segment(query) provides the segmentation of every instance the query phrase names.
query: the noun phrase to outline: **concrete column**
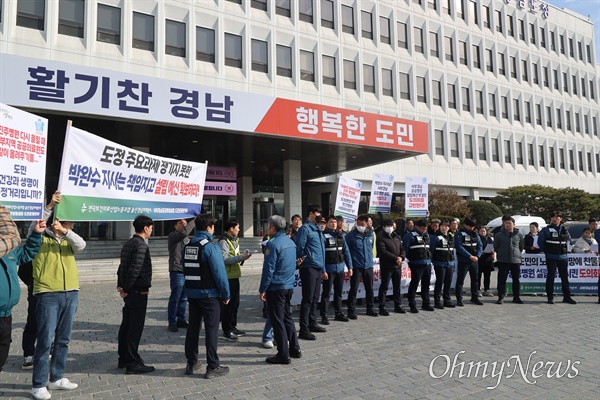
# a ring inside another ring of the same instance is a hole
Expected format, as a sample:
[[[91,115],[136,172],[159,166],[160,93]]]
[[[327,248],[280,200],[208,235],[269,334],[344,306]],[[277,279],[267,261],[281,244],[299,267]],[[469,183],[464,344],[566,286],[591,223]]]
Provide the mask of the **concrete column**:
[[[252,196],[253,192],[252,185],[252,176],[238,176],[237,185],[237,218],[240,223],[241,230],[239,236],[242,237],[254,237],[253,229],[254,231],[253,222],[254,224],[253,215],[253,203]]]
[[[480,194],[479,189],[473,188],[470,189],[470,194],[468,200],[479,200],[480,198]]]
[[[292,216],[296,214],[303,215],[302,208],[302,191],[301,168],[301,160],[285,160],[283,166],[284,194],[284,212],[286,219],[290,222]]]

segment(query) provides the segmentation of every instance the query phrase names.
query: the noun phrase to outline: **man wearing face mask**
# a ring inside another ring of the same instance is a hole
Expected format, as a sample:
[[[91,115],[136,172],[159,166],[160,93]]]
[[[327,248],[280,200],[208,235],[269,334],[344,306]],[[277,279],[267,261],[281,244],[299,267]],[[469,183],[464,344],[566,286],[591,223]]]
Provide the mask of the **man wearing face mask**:
[[[398,313],[405,313],[405,311],[401,306],[401,291],[400,293],[401,279],[402,263],[405,258],[405,252],[401,240],[394,232],[394,223],[392,219],[383,220],[383,230],[377,234],[377,253],[379,254],[381,273],[381,279],[378,296],[379,306],[379,315],[388,316],[389,314],[385,306],[386,298],[386,294],[389,284],[390,279],[392,280],[393,288],[394,311]]]
[[[409,267],[411,271],[411,279],[408,291],[408,300],[411,313],[418,313],[419,311],[416,306],[416,293],[420,282],[421,286],[422,309],[426,311],[434,311],[434,309],[430,304],[429,290],[431,275],[431,266],[430,239],[427,233],[427,224],[423,219],[416,222],[416,229],[412,232],[407,233],[403,238],[403,245],[408,251],[407,257],[409,261]]]
[[[311,203],[307,208],[307,218],[304,224],[300,227],[296,236],[297,258],[304,258],[303,262],[300,266],[299,272],[302,285],[302,298],[300,314],[300,327],[299,338],[307,340],[316,340],[316,336],[311,332],[326,332],[326,329],[318,324],[316,318],[316,310],[319,300],[319,295],[322,279],[328,279],[325,269],[325,245],[323,233],[321,229],[318,225],[322,219],[320,206]]]

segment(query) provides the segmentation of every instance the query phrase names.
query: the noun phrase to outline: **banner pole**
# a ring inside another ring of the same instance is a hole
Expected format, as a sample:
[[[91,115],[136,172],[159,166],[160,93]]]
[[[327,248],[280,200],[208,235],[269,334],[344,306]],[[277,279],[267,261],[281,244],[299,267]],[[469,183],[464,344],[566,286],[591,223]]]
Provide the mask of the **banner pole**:
[[[63,156],[61,160],[61,167],[59,175],[58,190],[62,192],[63,182],[63,175],[62,171],[64,171],[66,167],[66,159],[65,154],[68,154],[68,145],[69,141],[70,129],[72,125],[72,120],[68,120],[66,128],[65,139],[63,147]],[[53,222],[56,221],[57,216],[59,212],[60,204],[56,204],[55,209],[53,215]]]

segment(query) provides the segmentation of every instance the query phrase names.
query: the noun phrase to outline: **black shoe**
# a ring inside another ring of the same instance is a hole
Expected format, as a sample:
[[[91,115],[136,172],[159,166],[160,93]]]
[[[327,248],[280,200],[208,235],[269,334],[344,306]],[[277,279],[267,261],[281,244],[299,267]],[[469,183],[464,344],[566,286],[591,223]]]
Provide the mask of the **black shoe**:
[[[295,358],[298,359],[302,357],[302,353],[301,350],[291,350],[290,348],[289,353],[291,358]]]
[[[126,374],[141,374],[150,373],[155,371],[155,368],[152,366],[148,366],[143,363],[139,362],[141,363],[126,366]]]
[[[123,362],[118,362],[118,368],[121,369],[125,368],[130,364]]]
[[[343,313],[336,313],[334,319],[334,320],[344,322],[348,322],[349,320],[349,318]]]
[[[379,316],[379,314],[373,310],[371,309],[370,309],[366,311],[366,315],[375,317]]]
[[[309,331],[312,332],[322,333],[327,332],[327,329],[315,323],[309,326]]]
[[[188,361],[186,365],[185,371],[185,375],[192,375],[195,369],[196,371],[200,366],[200,364],[196,361],[197,362],[192,362]]]
[[[207,379],[211,379],[217,377],[227,375],[229,372],[229,367],[225,366],[219,366],[219,367],[212,369],[207,367],[205,378]]]
[[[277,355],[274,356],[266,358],[266,362],[272,364],[289,364],[291,363],[291,359],[289,358],[284,358]]]
[[[238,341],[238,337],[235,333],[231,332],[224,332],[223,337],[227,340],[233,342]]]
[[[394,310],[395,313],[405,314],[406,312],[407,311],[400,306],[397,307],[395,307]]]
[[[186,328],[190,325],[189,324],[186,320],[179,320],[181,321],[177,321],[176,326],[179,328]]]
[[[483,303],[476,297],[472,297],[474,298],[471,298],[470,302],[477,305],[483,305]]]
[[[388,316],[391,314],[384,308],[379,308],[379,315],[384,316]]]
[[[232,333],[238,336],[238,337],[241,336],[245,335],[247,333],[244,331],[240,330],[236,327],[234,327],[232,331]]]
[[[168,330],[171,332],[178,332],[178,326],[175,324],[169,324],[168,326]]]
[[[464,305],[463,300],[462,302],[462,298],[461,300],[457,300],[456,305],[456,306],[463,307]]]
[[[547,304],[555,304],[553,300],[554,299],[548,299],[547,302]]]
[[[298,333],[298,337],[299,339],[310,340],[316,340],[316,336],[312,333],[309,331],[300,331],[299,335]]]
[[[524,304],[523,300],[522,300],[518,297],[514,298],[513,298],[512,302],[518,304]]]
[[[443,305],[445,308],[454,308],[457,306],[452,303],[453,302],[447,301],[449,302],[444,302]]]
[[[422,310],[427,311],[434,311],[434,308],[429,304],[427,304],[422,306]]]
[[[437,309],[444,309],[444,305],[443,307],[442,303],[435,303],[434,307]]]
[[[577,304],[577,303],[573,298],[569,297],[562,299],[563,304],[564,303],[573,304]]]
[[[502,305],[504,303],[504,299],[503,298],[499,298],[496,303],[497,304]]]
[[[410,307],[410,312],[415,314],[420,312],[419,311],[416,307],[415,307]]]
[[[352,312],[349,312],[347,317],[352,320],[357,320],[358,317],[357,317],[356,313]]]
[[[321,317],[321,324],[324,325],[328,325],[330,324],[328,316],[327,317],[326,315]]]

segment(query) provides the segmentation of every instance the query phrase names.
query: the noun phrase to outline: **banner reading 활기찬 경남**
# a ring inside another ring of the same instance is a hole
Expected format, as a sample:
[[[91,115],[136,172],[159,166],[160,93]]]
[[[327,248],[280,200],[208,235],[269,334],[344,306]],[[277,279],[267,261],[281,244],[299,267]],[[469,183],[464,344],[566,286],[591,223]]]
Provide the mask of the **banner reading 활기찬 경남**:
[[[68,125],[59,181],[59,189],[62,194],[62,201],[56,211],[56,216],[62,220],[81,221],[118,221],[133,220],[137,215],[144,214],[156,220],[163,220],[194,217],[200,213],[207,167],[206,163],[198,163],[165,158],[152,155],[120,145],[74,127]]]
[[[384,214],[390,214],[394,183],[394,175],[374,173],[372,183],[370,200],[369,213],[374,213],[381,212]]]
[[[355,223],[358,212],[362,183],[359,181],[344,177],[340,177],[339,180],[336,200],[334,214],[343,216],[347,223],[351,225]]]
[[[426,177],[406,177],[405,186],[405,213],[406,217],[428,217],[428,183]]]
[[[8,208],[14,220],[33,220],[42,218],[43,213],[47,147],[47,119],[20,110],[0,103],[0,203]]]

